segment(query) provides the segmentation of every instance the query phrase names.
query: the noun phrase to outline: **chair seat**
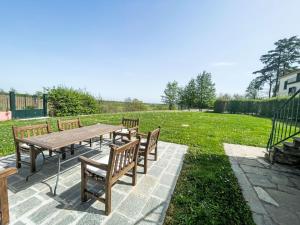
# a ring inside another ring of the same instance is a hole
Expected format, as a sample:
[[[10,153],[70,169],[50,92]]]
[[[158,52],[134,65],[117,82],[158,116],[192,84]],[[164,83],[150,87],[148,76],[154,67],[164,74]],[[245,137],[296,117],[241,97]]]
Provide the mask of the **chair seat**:
[[[19,145],[20,148],[26,150],[30,150],[30,146],[28,144],[24,143],[23,143]],[[41,149],[41,147],[34,145],[35,148],[40,149]]]
[[[98,176],[103,177],[105,178],[107,173],[107,171],[105,170],[100,169],[96,167],[89,165],[87,165],[87,170],[92,173]],[[108,165],[109,159],[109,155],[107,155],[103,157],[100,159],[94,161],[99,163]]]
[[[125,128],[126,129],[123,129],[115,131],[115,134],[120,135],[128,135],[129,134],[129,130]],[[136,130],[132,130],[131,133],[132,134],[136,133]]]

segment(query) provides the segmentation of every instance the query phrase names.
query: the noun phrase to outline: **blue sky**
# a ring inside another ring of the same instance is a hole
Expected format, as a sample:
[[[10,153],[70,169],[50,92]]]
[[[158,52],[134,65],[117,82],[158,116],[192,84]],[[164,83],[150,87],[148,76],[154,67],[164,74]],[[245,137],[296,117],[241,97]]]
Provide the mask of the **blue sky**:
[[[273,43],[278,39],[300,34],[299,0],[259,0],[197,1],[139,0],[99,1],[52,0],[36,1],[11,0],[0,2],[0,88],[8,90],[12,87],[21,92],[33,93],[45,87],[63,85],[78,88],[83,88],[97,96],[101,95],[103,99],[122,100],[128,97],[137,98],[147,102],[160,102],[160,97],[167,82],[175,79],[182,85],[186,84],[191,77],[204,70],[211,72],[218,93],[243,93],[249,82],[255,76],[251,73],[261,67],[259,57],[273,47]]]

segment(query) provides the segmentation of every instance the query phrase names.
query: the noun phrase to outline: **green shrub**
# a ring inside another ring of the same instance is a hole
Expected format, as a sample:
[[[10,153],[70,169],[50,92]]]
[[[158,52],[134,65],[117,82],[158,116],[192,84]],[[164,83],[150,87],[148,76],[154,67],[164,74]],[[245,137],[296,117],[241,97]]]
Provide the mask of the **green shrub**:
[[[80,90],[76,90],[72,88],[62,87],[54,87],[48,90],[48,99],[50,110],[50,115],[55,116],[68,116],[84,114],[91,114],[99,112],[99,105],[96,99],[90,94],[84,91]]]
[[[282,98],[260,99],[259,100],[253,99],[238,99],[228,100],[218,99],[215,101],[214,108],[214,112],[221,113],[233,113],[257,115],[267,117],[272,117],[273,115],[273,111],[278,109],[287,101],[288,97],[282,97]],[[298,105],[298,101],[294,103]],[[295,105],[294,108],[296,108]]]

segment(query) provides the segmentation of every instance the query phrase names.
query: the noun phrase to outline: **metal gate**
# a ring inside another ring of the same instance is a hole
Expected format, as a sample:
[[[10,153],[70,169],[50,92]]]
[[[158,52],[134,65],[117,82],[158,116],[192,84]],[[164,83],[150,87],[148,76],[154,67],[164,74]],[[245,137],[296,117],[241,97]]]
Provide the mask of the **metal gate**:
[[[11,92],[9,93],[10,99],[10,109],[12,113],[12,117],[15,119],[30,118],[47,116],[47,97],[45,94],[42,96],[31,95],[21,94],[16,94],[15,92]]]

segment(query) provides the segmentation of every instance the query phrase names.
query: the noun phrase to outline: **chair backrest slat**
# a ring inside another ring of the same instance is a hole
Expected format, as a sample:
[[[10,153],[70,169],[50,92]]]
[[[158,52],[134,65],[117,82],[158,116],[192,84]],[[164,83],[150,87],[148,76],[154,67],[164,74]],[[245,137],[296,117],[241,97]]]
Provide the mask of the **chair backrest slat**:
[[[140,139],[137,139],[137,140],[130,142],[129,143],[117,148],[118,147],[111,147],[110,158],[109,163],[109,167],[106,179],[111,180],[113,177],[115,181],[116,180],[121,176],[132,168],[137,161]]]
[[[47,123],[27,126],[18,127],[14,126],[12,127],[14,140],[15,139],[18,138],[24,139],[22,138],[30,138],[31,136],[35,136],[51,133],[51,127],[48,121]]]
[[[81,127],[81,123],[79,118],[72,120],[67,120],[63,121],[61,120],[57,120],[58,130],[61,131],[73,129]]]
[[[127,128],[138,127],[139,125],[139,119],[134,119],[122,118],[122,125]]]
[[[157,147],[157,145],[160,133],[160,127],[159,127],[153,131],[148,133],[147,142],[146,151],[149,153],[150,152]]]

